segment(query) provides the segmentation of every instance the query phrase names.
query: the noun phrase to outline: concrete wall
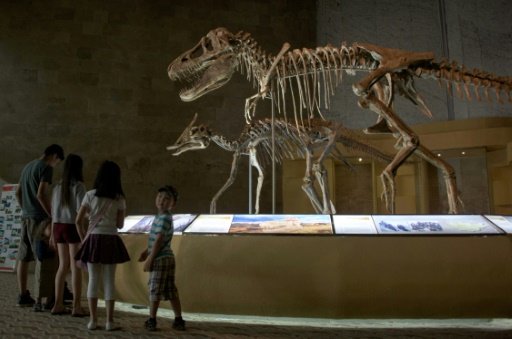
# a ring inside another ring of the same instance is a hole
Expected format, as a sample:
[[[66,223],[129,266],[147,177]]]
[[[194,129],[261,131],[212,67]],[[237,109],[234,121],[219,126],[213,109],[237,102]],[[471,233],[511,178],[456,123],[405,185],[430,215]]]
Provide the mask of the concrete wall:
[[[210,150],[173,157],[164,148],[176,140],[195,112],[199,113],[201,121],[229,137],[238,137],[244,123],[243,116],[244,99],[255,91],[240,73],[224,88],[193,103],[182,103],[178,97],[179,86],[168,79],[166,69],[171,60],[192,46],[211,29],[222,26],[235,32],[243,30],[251,33],[264,49],[276,54],[285,38],[295,45],[313,45],[315,38],[315,1],[297,3],[284,0],[265,2],[248,0],[224,1],[203,0],[197,1],[174,0],[138,1],[74,1],[62,0],[34,1],[0,1],[0,176],[10,183],[17,182],[22,168],[29,161],[41,155],[45,147],[52,143],[60,143],[67,153],[76,153],[84,157],[86,185],[91,188],[98,165],[105,159],[115,160],[120,166],[130,214],[154,212],[154,192],[163,183],[175,184],[182,195],[177,211],[208,212],[210,199],[227,178],[231,162],[231,155],[212,146]],[[218,212],[247,212],[247,167],[244,162],[237,182],[219,203]],[[262,212],[270,212],[269,179],[265,185]],[[55,178],[61,177],[59,168]]]

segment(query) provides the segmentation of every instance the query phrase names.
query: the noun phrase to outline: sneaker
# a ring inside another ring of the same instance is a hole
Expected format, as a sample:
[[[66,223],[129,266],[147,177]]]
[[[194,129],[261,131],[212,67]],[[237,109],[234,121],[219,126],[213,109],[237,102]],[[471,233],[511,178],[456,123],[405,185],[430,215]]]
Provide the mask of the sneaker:
[[[107,321],[105,325],[105,330],[107,331],[111,331],[118,330],[122,327],[118,326],[115,322],[109,322]]]
[[[43,309],[45,310],[49,310],[53,309],[53,308],[55,304],[55,299],[54,297],[50,297],[49,299],[48,297],[46,303],[43,304]]]
[[[174,322],[173,323],[172,328],[179,331],[184,331],[185,329],[185,322],[181,317],[179,318],[175,318]]]
[[[95,330],[97,327],[97,325],[95,321],[89,321],[87,325],[87,329],[90,330]]]
[[[38,302],[33,305],[33,311],[36,312],[43,312],[43,304],[39,302]]]
[[[35,304],[35,300],[30,296],[30,292],[28,291],[27,290],[24,294],[20,294],[18,297],[18,299],[17,306],[22,307],[29,307],[34,305]]]
[[[157,326],[157,323],[155,318],[150,318],[146,320],[144,325],[145,329],[149,330],[150,331],[155,331]]]

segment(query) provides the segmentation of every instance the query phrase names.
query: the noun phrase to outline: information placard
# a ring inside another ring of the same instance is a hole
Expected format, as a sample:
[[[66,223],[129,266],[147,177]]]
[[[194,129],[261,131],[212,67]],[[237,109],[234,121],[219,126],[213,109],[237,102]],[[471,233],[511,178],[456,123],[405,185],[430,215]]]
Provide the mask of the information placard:
[[[481,215],[372,215],[379,234],[439,234],[443,235],[448,234],[499,234],[504,232]]]
[[[377,234],[377,230],[374,223],[373,218],[369,215],[333,215],[334,230],[336,234]]]
[[[215,214],[202,214],[195,219],[190,226],[185,229],[184,233],[203,233],[224,234],[228,233],[233,217],[233,215]]]
[[[333,234],[330,215],[267,215],[263,214],[255,215],[234,215],[234,217],[228,233],[252,233],[281,234]]]
[[[124,224],[123,228],[118,231],[121,233],[149,233],[153,221],[155,216],[153,215],[130,215],[125,217]],[[173,214],[173,218],[174,234],[182,234],[183,230],[187,228],[190,224],[197,216],[194,214]]]
[[[489,215],[485,215],[486,218],[499,227],[507,233],[512,233],[512,217],[510,216]]]
[[[8,272],[12,272],[15,270],[18,251],[21,235],[21,223],[22,213],[21,208],[17,202],[15,194],[18,185],[6,184],[1,188],[0,209],[0,271]]]

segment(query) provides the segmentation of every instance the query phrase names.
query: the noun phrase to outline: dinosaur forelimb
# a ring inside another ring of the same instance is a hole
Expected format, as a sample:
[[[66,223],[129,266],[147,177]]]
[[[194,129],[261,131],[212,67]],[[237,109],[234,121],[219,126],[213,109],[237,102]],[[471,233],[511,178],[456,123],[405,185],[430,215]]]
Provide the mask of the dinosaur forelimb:
[[[250,124],[252,117],[254,117],[256,112],[256,105],[260,98],[267,96],[270,91],[270,80],[274,75],[277,66],[279,62],[283,57],[290,47],[290,43],[284,43],[279,54],[275,58],[272,64],[263,77],[259,83],[259,91],[257,94],[250,97],[246,99],[245,110],[245,115],[246,123]]]

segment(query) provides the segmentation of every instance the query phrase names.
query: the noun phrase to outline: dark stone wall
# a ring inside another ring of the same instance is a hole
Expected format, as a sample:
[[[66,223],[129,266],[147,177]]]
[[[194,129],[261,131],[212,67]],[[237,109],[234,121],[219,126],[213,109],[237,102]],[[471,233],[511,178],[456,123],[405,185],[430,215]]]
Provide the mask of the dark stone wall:
[[[316,1],[258,1],[254,0],[208,1],[161,0],[143,1],[130,0],[116,1],[21,1],[0,1],[0,178],[11,183],[17,182],[21,170],[27,162],[39,156],[48,144],[60,143],[67,153],[81,154],[85,162],[86,185],[91,188],[98,165],[105,159],[116,161],[122,169],[122,179],[127,198],[129,214],[154,213],[154,191],[164,183],[174,184],[182,194],[176,212],[208,212],[210,199],[228,178],[232,155],[212,145],[209,149],[174,157],[164,149],[176,140],[195,112],[199,113],[199,120],[232,139],[238,136],[244,124],[243,113],[244,99],[256,92],[243,76],[238,74],[222,89],[193,103],[182,103],[178,97],[179,86],[168,79],[166,69],[170,61],[193,45],[211,29],[222,26],[234,31],[249,31],[263,48],[274,55],[286,40],[294,46],[313,46],[315,41]],[[218,213],[247,212],[247,161],[243,161],[236,182],[219,203]],[[267,171],[261,212],[271,212],[270,175]],[[270,106],[266,104],[259,107],[259,116],[266,115]],[[280,207],[280,194],[276,194],[278,211]],[[60,167],[54,178],[60,178]]]
[[[512,76],[512,2],[505,0],[411,0],[405,1],[383,0],[318,0],[317,21],[317,40],[320,47],[329,43],[339,47],[343,41],[350,45],[355,42],[367,43],[416,52],[433,52],[438,60],[447,59],[464,65],[469,69],[475,68],[502,76]],[[403,98],[396,98],[395,109],[403,120],[410,125],[441,121],[492,116],[512,116],[512,105],[499,105],[495,99],[491,102],[484,101],[480,102],[464,100],[448,95],[447,91],[434,80],[419,79],[414,82],[433,114],[432,120],[425,116],[411,103]],[[375,113],[359,108],[351,86],[361,75],[354,77],[346,75],[332,100],[332,107],[326,114],[331,118],[340,120],[350,127],[364,128],[372,124],[376,118]],[[491,90],[490,96],[495,97]]]

